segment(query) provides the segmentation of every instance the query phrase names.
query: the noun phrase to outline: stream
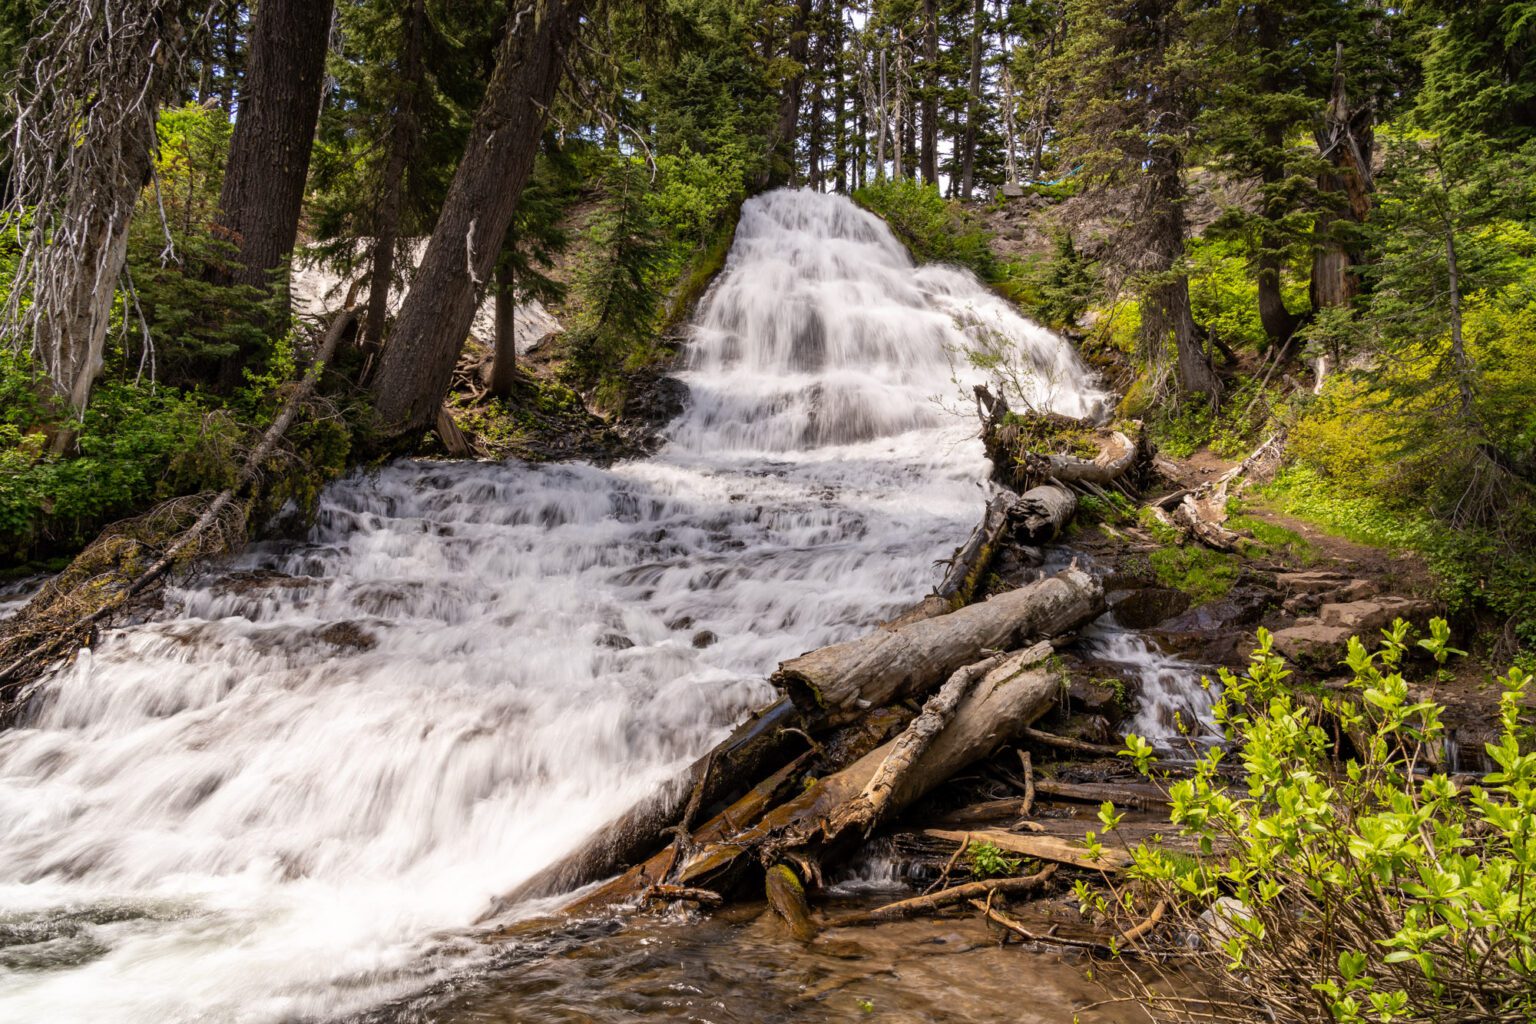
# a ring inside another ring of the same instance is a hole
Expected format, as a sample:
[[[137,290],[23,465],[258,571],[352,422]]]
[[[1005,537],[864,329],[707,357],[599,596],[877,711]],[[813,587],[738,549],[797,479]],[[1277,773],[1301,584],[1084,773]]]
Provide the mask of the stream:
[[[749,921],[650,922],[624,933],[583,935],[530,961],[476,941],[472,924],[491,902],[676,773],[771,693],[765,677],[781,659],[855,635],[921,598],[977,519],[988,492],[964,351],[1002,338],[1029,372],[1019,377],[1034,403],[1068,415],[1095,415],[1106,398],[1065,341],[1020,317],[966,271],[914,264],[885,226],[843,197],[782,190],[747,202],[726,268],[698,311],[682,377],[692,396],[657,457],[610,467],[407,461],[330,486],[305,542],[259,545],[209,578],[173,591],[152,621],[116,630],[45,683],[22,726],[0,734],[0,1022],[289,1022],[349,1018],[438,1021],[857,1019],[863,1003],[793,1013],[796,953]],[[905,1020],[976,1020],[945,1000],[943,967],[875,970],[884,982],[825,981]],[[1064,1020],[1085,986],[1058,970],[1031,1020]],[[983,938],[956,940],[1004,994],[1024,961],[1000,959]],[[1108,627],[1094,639],[1134,665],[1137,639]],[[1175,666],[1158,665],[1171,705],[1191,699]],[[898,952],[850,951],[861,972]]]

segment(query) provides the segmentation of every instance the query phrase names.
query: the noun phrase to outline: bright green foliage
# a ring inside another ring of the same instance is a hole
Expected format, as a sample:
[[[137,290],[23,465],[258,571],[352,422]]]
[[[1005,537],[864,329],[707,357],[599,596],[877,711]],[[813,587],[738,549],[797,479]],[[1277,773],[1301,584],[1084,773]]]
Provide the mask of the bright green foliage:
[[[157,123],[158,142],[156,180],[141,202],[157,215],[135,217],[130,224],[127,279],[133,287],[119,296],[122,336],[121,367],[114,367],[111,353],[107,370],[190,388],[207,386],[221,361],[237,351],[268,352],[270,324],[284,322],[273,302],[261,289],[216,283],[217,272],[228,265],[237,248],[213,231],[231,128],[221,109],[191,106],[163,111]]]
[[[1014,876],[1019,872],[1022,861],[1018,858],[1009,856],[993,843],[982,841],[970,845],[966,850],[967,863],[971,873],[977,879]]]
[[[1265,631],[1245,674],[1222,670],[1215,714],[1232,748],[1215,747],[1196,760],[1192,776],[1169,784],[1170,820],[1198,844],[1198,859],[1172,855],[1155,842],[1135,847],[1133,873],[1147,899],[1166,901],[1174,929],[1200,938],[1191,966],[1220,977],[1228,994],[1226,1019],[1278,1022],[1526,1022],[1536,1014],[1536,748],[1522,714],[1530,678],[1518,668],[1504,676],[1496,738],[1485,747],[1496,769],[1476,784],[1463,785],[1437,769],[1445,738],[1441,706],[1415,697],[1408,681],[1409,626],[1398,621],[1374,652],[1352,639],[1346,663],[1354,677],[1345,691],[1315,699],[1301,697]],[[1416,643],[1441,672],[1452,655],[1447,625],[1436,619],[1430,635]],[[1132,736],[1124,753],[1150,778],[1159,774],[1150,745]],[[1102,913],[1125,912],[1096,893],[1079,890],[1086,904]],[[1232,787],[1225,761],[1238,760],[1246,782]]]
[[[37,403],[38,388],[28,363],[0,352],[0,526],[0,560],[8,561],[47,556],[85,544],[106,524],[167,497],[225,486],[233,472],[235,445],[242,435],[230,416],[171,388],[154,389],[105,379],[96,390],[79,433],[80,455],[67,458],[49,454],[39,425],[48,422],[48,412]]]
[[[1197,604],[1220,599],[1228,593],[1241,573],[1241,567],[1236,558],[1195,544],[1166,543],[1161,547],[1149,553],[1147,557],[1155,576],[1162,585],[1185,592]]]
[[[989,244],[990,234],[979,222],[957,205],[946,201],[935,186],[924,185],[913,179],[880,180],[854,192],[852,198],[862,206],[882,217],[919,262],[953,264],[971,270],[984,280],[993,280],[999,269]]]

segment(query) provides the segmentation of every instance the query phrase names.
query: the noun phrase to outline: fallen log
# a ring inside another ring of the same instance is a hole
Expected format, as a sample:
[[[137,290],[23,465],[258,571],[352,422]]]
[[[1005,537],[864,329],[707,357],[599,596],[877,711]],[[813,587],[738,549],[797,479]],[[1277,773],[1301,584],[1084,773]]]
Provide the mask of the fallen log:
[[[803,884],[790,865],[780,864],[767,869],[765,881],[765,895],[770,907],[784,921],[793,937],[802,942],[808,942],[815,938],[820,929],[809,908]]]
[[[969,603],[973,598],[1005,531],[1010,525],[1010,510],[1015,499],[1011,493],[996,495],[987,505],[981,521],[950,559],[944,577],[933,592],[917,605],[900,616],[884,624],[884,628],[891,628],[927,619],[952,611]]]
[[[984,899],[993,893],[1008,896],[1029,894],[1040,890],[1057,870],[1057,864],[1047,864],[1040,871],[1028,876],[981,880],[950,887],[936,892],[899,901],[866,911],[857,912],[829,920],[826,924],[827,928],[855,926],[897,920],[932,912],[973,899]]]
[[[1107,847],[1102,848],[1096,858],[1081,844],[1053,836],[1036,834],[1023,835],[996,829],[957,831],[937,829],[924,829],[922,835],[954,843],[969,842],[973,844],[986,842],[1005,852],[1109,874],[1116,873],[1131,865],[1131,856],[1125,852]]]
[[[1054,706],[1059,688],[1058,676],[1048,668],[1026,666],[1035,653],[1027,651],[1008,656],[985,674],[960,702],[946,726],[893,782],[886,804],[893,812],[911,804],[964,766],[987,755]],[[714,881],[729,875],[749,852],[766,864],[793,858],[806,869],[807,877],[819,878],[819,863],[847,832],[835,824],[846,815],[845,806],[865,792],[896,744],[892,742],[872,751],[845,769],[818,781],[801,795],[773,809],[752,827],[700,851],[677,875],[677,884],[718,886]]]
[[[859,828],[866,837],[881,820],[903,778],[909,773],[922,755],[953,719],[962,700],[971,693],[977,682],[1003,661],[1004,656],[999,655],[956,670],[941,688],[925,704],[921,712],[892,743],[886,756],[860,794],[840,809],[829,827],[833,833]],[[1047,659],[1054,651],[1049,641],[1043,641],[1019,655],[1009,656],[1010,663],[1018,670],[1034,667]]]
[[[690,847],[707,850],[755,824],[778,800],[795,791],[795,783],[814,762],[833,773],[864,758],[909,721],[912,713],[886,707],[840,730],[817,750],[805,752],[756,785],[693,833]],[[692,888],[682,876],[676,848],[670,846],[561,908],[564,914],[582,916],[630,900],[655,884],[674,884]],[[500,898],[479,920],[495,917],[526,896]],[[685,862],[698,856],[691,851]]]
[[[678,824],[690,803],[705,809],[746,788],[793,756],[794,749],[806,746],[803,717],[788,699],[783,699],[756,711],[724,740],[656,794],[600,828],[573,854],[554,862],[502,897],[496,911],[523,901],[569,891],[622,870],[654,853],[663,843],[667,830]]]
[[[1136,463],[1139,446],[1120,431],[1112,431],[1098,456],[1092,460],[1062,455],[1042,455],[1028,452],[1023,459],[1027,479],[1068,483],[1091,483],[1101,485],[1111,484],[1127,473]]]
[[[1053,540],[1066,528],[1077,508],[1077,497],[1070,489],[1053,484],[1046,484],[1028,490],[1012,504],[1007,516],[1015,536],[1030,544],[1041,544]]]
[[[1099,744],[1064,736],[1030,727],[1021,734],[1024,740],[1046,746],[1095,757],[1117,757],[1123,748],[1103,744]]]
[[[1104,611],[1103,588],[1095,578],[1075,566],[1042,581],[930,619],[877,630],[858,639],[814,651],[783,663],[771,678],[802,710],[826,715],[830,721],[844,720],[865,708],[885,705],[923,692],[963,666],[980,660],[987,651],[1005,650],[1075,630]]]

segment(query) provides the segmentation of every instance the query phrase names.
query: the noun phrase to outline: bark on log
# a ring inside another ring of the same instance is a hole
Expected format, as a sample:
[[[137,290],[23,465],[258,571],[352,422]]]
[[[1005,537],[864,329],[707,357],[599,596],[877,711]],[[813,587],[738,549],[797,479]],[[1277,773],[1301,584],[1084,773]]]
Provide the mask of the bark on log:
[[[808,653],[782,664],[771,680],[805,710],[825,713],[835,722],[868,707],[885,705],[920,693],[963,666],[979,660],[987,651],[1008,650],[1037,640],[1066,633],[1097,617],[1105,608],[1101,583],[1075,566],[1042,581],[938,617],[876,631],[861,638]]]
[[[981,679],[960,703],[948,724],[894,784],[886,805],[894,812],[911,804],[963,767],[985,756],[1047,712],[1056,702],[1060,678],[1048,668],[1022,667],[1035,655],[1027,650],[1005,658]],[[731,874],[746,853],[771,862],[793,856],[814,872],[820,858],[842,838],[836,825],[846,806],[862,794],[895,746],[894,742],[878,748],[841,771],[824,778],[797,797],[768,812],[758,823],[723,842],[705,847],[682,868],[675,881],[683,885],[708,885]]]
[[[1003,851],[1033,858],[1111,874],[1130,866],[1131,857],[1122,851],[1106,847],[1102,849],[1096,859],[1080,844],[1049,835],[1024,835],[996,829],[961,831],[925,829],[923,835],[955,843],[968,842],[972,843],[987,842]]]
[[[1030,459],[1035,460],[1042,480],[1052,480],[1064,482],[1088,482],[1103,485],[1112,483],[1129,471],[1136,461],[1138,446],[1122,433],[1117,431],[1111,433],[1109,443],[1097,458],[1091,460],[1059,455],[1031,455]]]
[[[971,693],[978,682],[1005,659],[999,655],[957,670],[925,704],[922,711],[892,744],[886,757],[858,797],[839,810],[831,827],[835,833],[857,828],[867,835],[880,822],[902,780],[914,767],[922,755],[952,720],[962,700]],[[1036,645],[1021,655],[1010,656],[1010,662],[1018,669],[1030,668],[1046,660],[1054,650],[1048,641]]]
[[[500,898],[488,917],[517,903],[570,890],[611,875],[655,853],[663,844],[666,830],[676,824],[697,792],[699,807],[708,808],[752,784],[766,772],[789,759],[793,750],[804,747],[803,719],[789,700],[784,699],[757,711],[719,744],[660,792],[602,827],[572,855],[555,862]]]
[[[1046,484],[1027,491],[1014,502],[1008,513],[1008,518],[1015,536],[1030,544],[1043,544],[1055,539],[1065,528],[1076,511],[1077,497],[1068,488],[1052,484]]]
[[[1011,493],[996,495],[988,504],[981,521],[950,559],[944,577],[933,593],[924,598],[920,603],[900,616],[882,625],[885,629],[909,624],[947,613],[970,603],[1010,522],[1009,512],[1015,500]]]
[[[766,872],[765,895],[770,906],[785,922],[792,936],[799,941],[808,942],[816,937],[819,927],[810,910],[802,881],[790,866],[779,863]]]

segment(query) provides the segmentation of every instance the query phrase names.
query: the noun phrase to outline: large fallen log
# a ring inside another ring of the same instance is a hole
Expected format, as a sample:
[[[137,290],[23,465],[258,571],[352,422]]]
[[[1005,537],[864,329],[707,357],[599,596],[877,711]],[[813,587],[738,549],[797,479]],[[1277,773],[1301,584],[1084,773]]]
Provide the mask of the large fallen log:
[[[1111,484],[1129,472],[1137,460],[1139,446],[1120,431],[1111,431],[1099,455],[1091,460],[1069,456],[1026,453],[1022,461],[1028,479],[1074,483]]]
[[[845,720],[865,708],[880,706],[922,693],[963,666],[979,660],[989,651],[1007,650],[1069,632],[1097,617],[1104,610],[1103,588],[1095,578],[1075,566],[1042,581],[941,616],[875,631],[855,640],[814,651],[783,663],[771,679],[805,711],[825,715],[832,721]]]
[[[829,827],[834,832],[857,829],[868,835],[887,812],[896,791],[924,753],[952,721],[961,703],[972,691],[977,683],[1002,662],[1005,656],[1000,655],[958,669],[926,703],[920,713],[891,745],[885,758],[859,796],[841,807]],[[1006,656],[1016,670],[1034,667],[1047,659],[1054,651],[1049,641],[1043,641],[1021,655]]]
[[[1008,520],[1013,533],[1020,540],[1030,544],[1043,544],[1058,537],[1070,521],[1077,508],[1077,497],[1070,489],[1053,484],[1046,484],[1031,489],[1018,497],[1008,510]]]
[[[695,851],[713,849],[730,842],[732,837],[755,825],[778,800],[795,791],[798,780],[815,759],[833,778],[845,766],[858,763],[890,735],[910,721],[910,712],[882,708],[838,732],[816,752],[804,753],[759,783],[692,834],[690,845]],[[675,847],[669,847],[562,907],[562,913],[574,916],[586,916],[642,896],[652,885],[667,884],[692,887],[684,878]],[[503,897],[480,920],[496,916],[516,902]],[[699,857],[696,851],[684,859],[685,863]]]
[[[556,861],[501,898],[499,906],[510,906],[523,901],[569,891],[625,869],[655,852],[669,830],[680,823],[689,804],[705,809],[746,788],[791,758],[795,750],[805,748],[804,720],[789,699],[782,699],[755,712],[725,739],[659,792],[605,825],[571,855]]]
[[[944,728],[892,783],[885,805],[893,812],[905,808],[965,766],[984,757],[1046,713],[1055,704],[1061,683],[1055,670],[1037,664],[1037,651],[1020,651],[1001,660],[966,693]],[[861,797],[897,744],[893,742],[870,752],[844,770],[821,779],[799,796],[773,809],[752,826],[726,840],[703,848],[676,874],[676,884],[718,888],[749,855],[768,865],[785,859],[801,864],[805,878],[819,879],[821,862],[851,830],[836,824],[857,820],[846,813],[847,804]]]

